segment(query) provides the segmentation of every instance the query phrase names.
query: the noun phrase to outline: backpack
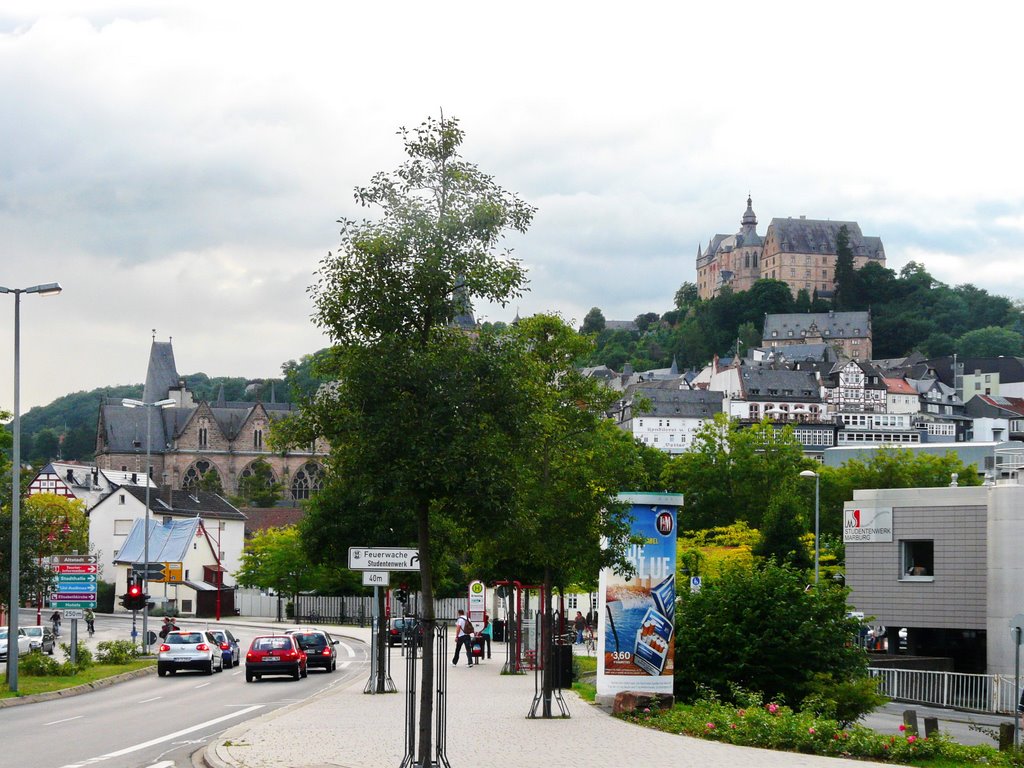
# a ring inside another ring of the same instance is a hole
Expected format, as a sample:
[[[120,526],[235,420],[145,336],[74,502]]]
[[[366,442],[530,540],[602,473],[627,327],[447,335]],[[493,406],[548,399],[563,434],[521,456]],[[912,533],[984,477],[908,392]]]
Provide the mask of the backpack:
[[[471,635],[474,634],[474,627],[472,623],[468,617],[466,617],[463,627],[463,633]]]

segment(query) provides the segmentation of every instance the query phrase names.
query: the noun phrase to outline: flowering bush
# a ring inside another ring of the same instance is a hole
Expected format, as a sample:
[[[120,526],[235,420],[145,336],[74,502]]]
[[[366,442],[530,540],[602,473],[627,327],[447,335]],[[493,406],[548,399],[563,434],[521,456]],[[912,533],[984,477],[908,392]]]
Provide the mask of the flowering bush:
[[[1000,751],[988,746],[963,746],[940,735],[925,738],[909,732],[902,725],[898,734],[886,735],[858,725],[844,727],[836,720],[822,717],[812,712],[797,712],[780,702],[760,703],[756,695],[746,694],[747,699],[741,707],[711,698],[700,700],[690,705],[678,705],[670,710],[645,711],[622,715],[624,719],[667,732],[715,740],[731,744],[838,757],[861,758],[897,764],[917,763],[938,760],[958,765],[1024,766],[1024,756]]]

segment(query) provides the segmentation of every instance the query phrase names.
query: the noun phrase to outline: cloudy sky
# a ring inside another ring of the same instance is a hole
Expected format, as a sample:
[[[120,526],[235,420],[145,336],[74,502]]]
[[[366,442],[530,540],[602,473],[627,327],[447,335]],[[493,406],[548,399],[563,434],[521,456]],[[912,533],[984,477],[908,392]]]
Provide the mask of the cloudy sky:
[[[65,290],[58,298],[21,298],[22,411],[72,391],[143,381],[150,340],[173,338],[179,371],[252,377],[279,375],[281,363],[327,344],[311,323],[307,290],[319,260],[338,245],[338,217],[359,215],[351,189],[403,160],[397,128],[443,112],[459,118],[467,136],[463,154],[539,209],[532,230],[511,243],[530,271],[530,292],[511,308],[480,307],[477,314],[494,321],[549,310],[578,321],[595,305],[611,320],[669,310],[680,283],[695,280],[694,254],[715,232],[735,233],[750,192],[763,234],[773,216],[858,220],[865,234],[881,236],[894,270],[914,259],[947,284],[971,283],[1014,299],[1024,297],[1020,58],[1021,4],[745,2],[711,4],[532,2],[133,2],[7,0],[0,9],[0,286],[19,287],[60,280]],[[13,297],[0,300],[0,409],[12,407]]]

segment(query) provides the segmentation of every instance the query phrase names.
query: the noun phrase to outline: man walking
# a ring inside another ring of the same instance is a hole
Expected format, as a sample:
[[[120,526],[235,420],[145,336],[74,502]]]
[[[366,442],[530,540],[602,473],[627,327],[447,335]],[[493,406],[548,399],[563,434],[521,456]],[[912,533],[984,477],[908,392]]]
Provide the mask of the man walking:
[[[459,609],[456,624],[455,651],[452,664],[457,666],[462,646],[465,645],[468,666],[473,667],[472,640],[473,628],[463,609]]]

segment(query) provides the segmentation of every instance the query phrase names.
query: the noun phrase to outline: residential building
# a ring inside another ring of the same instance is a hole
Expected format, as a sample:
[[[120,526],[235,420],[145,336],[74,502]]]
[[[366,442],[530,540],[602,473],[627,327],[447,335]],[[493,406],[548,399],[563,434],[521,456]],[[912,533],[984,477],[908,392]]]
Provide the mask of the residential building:
[[[972,439],[984,439],[982,435],[983,431],[989,434],[998,434],[1001,439],[1024,440],[1024,398],[1007,397],[988,395],[978,395],[969,400],[965,407],[966,413],[973,421]]]
[[[229,574],[238,570],[245,538],[246,516],[217,494],[203,491],[184,491],[165,488],[150,489],[150,520],[161,524],[184,519],[200,519],[215,540],[219,540],[219,558]],[[97,556],[102,580],[110,581],[118,561],[143,562],[142,558],[134,559],[125,556],[124,550],[137,523],[146,518],[146,489],[126,485],[104,498],[89,511],[89,541]],[[150,561],[162,562],[151,547]]]
[[[164,516],[150,522],[148,548],[149,562],[180,564],[180,581],[149,582],[146,587],[151,601],[185,616],[210,617],[217,615],[234,615],[233,588],[230,575],[233,571],[221,549],[227,533],[200,517],[173,518]],[[118,555],[114,558],[115,594],[123,594],[133,574],[133,563],[145,562],[145,520],[136,520],[128,534]],[[116,603],[115,612],[122,610]]]
[[[214,402],[197,402],[183,379],[178,376],[171,343],[153,340],[143,399],[146,404],[171,399],[172,407],[157,409],[124,406],[121,400],[107,400],[100,407],[97,434],[96,464],[100,469],[145,474],[147,452],[152,464],[154,482],[177,489],[195,489],[209,472],[215,472],[225,493],[236,494],[240,480],[253,474],[255,462],[263,462],[271,468],[271,482],[282,483],[286,500],[298,503],[320,489],[327,444],[322,440],[304,448],[273,451],[268,444],[271,423],[294,413],[295,406],[275,402],[272,395],[269,402],[226,402],[222,391]]]
[[[102,500],[120,488],[126,486],[146,487],[147,479],[144,472],[134,472],[100,469],[96,466],[72,462],[55,462],[48,464],[39,471],[28,486],[27,494],[51,493],[62,496],[83,501],[85,510],[89,510]],[[156,488],[155,483],[148,481],[151,488]]]
[[[723,393],[703,390],[690,390],[680,379],[638,382],[628,387],[624,398],[620,400],[614,415],[619,427],[633,435],[640,442],[671,454],[679,454],[692,447],[694,434],[717,413],[722,413]],[[641,399],[646,403],[641,411],[637,406],[637,402]]]
[[[798,313],[766,314],[762,334],[762,347],[777,347],[804,343],[813,345],[826,344],[832,346],[840,360],[870,360],[872,355],[872,334],[870,313],[866,311],[848,312],[830,312],[824,313]]]

